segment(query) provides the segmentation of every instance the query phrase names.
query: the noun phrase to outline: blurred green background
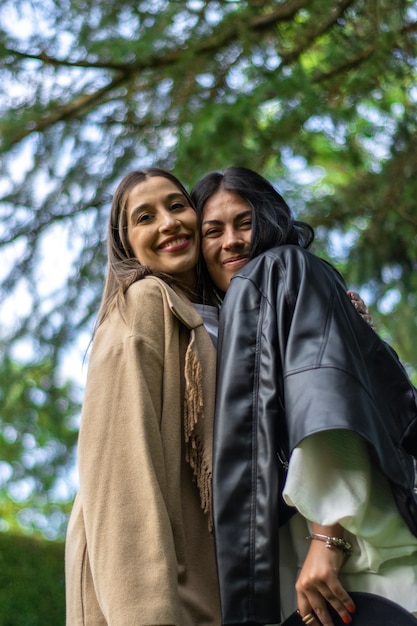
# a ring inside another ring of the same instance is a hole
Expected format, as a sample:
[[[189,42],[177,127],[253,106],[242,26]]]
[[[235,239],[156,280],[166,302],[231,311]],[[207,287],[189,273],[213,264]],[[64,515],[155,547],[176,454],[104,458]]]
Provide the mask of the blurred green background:
[[[101,293],[105,268],[105,234],[111,196],[119,180],[131,169],[156,164],[170,169],[189,187],[206,171],[241,164],[261,172],[275,184],[299,218],[308,219],[317,230],[314,250],[332,261],[343,273],[349,286],[358,290],[369,306],[379,333],[395,347],[416,383],[417,361],[417,114],[416,62],[417,2],[401,0],[176,1],[74,0],[2,0],[0,14],[0,626],[59,625],[64,623],[63,540],[77,481],[75,466],[76,442],[90,336]]]

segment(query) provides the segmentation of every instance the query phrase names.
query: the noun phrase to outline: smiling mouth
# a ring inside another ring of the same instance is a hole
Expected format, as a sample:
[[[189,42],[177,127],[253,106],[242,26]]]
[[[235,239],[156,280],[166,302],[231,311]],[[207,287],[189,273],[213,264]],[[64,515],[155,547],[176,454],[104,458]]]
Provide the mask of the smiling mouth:
[[[247,255],[242,255],[244,256],[240,256],[227,259],[223,261],[223,265],[226,266],[238,264],[245,263],[249,261],[249,256]]]
[[[166,242],[162,243],[159,247],[161,250],[169,248],[169,249],[173,248],[178,249],[182,248],[185,245],[189,243],[190,239],[189,237],[185,236],[181,236]]]

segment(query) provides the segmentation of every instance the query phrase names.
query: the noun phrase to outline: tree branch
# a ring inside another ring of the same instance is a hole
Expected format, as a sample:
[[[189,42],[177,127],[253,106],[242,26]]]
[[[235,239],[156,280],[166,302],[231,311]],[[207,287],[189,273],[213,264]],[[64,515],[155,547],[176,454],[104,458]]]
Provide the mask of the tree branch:
[[[153,54],[131,63],[91,62],[85,60],[71,61],[54,58],[43,52],[35,54],[11,50],[7,51],[22,58],[37,59],[43,63],[59,67],[81,67],[93,69],[102,69],[117,72],[111,81],[104,87],[91,94],[83,94],[51,113],[37,120],[30,126],[17,133],[1,148],[3,152],[34,132],[41,132],[59,121],[77,116],[89,110],[107,94],[141,72],[167,68],[178,63],[184,55],[184,48],[177,48],[158,54]],[[231,19],[227,25],[223,21],[214,33],[199,40],[188,52],[192,58],[208,56],[240,39],[242,33],[240,20]],[[278,50],[283,66],[293,62],[310,47],[311,43],[330,29],[349,7],[354,4],[354,0],[339,0],[326,19],[308,32],[299,46],[291,51]],[[270,12],[252,18],[245,22],[245,27],[248,33],[265,33],[278,23],[292,18],[301,9],[311,4],[311,0],[289,0]],[[376,46],[370,45],[354,57],[346,60],[344,64],[329,71],[318,74],[313,80],[318,83],[331,79],[359,65],[374,53]],[[416,27],[415,23],[402,28],[402,30],[413,31]]]
[[[82,94],[74,100],[63,106],[56,109],[48,115],[40,118],[32,123],[29,128],[24,128],[19,132],[15,134],[9,142],[4,141],[1,147],[2,151],[6,151],[26,137],[35,132],[41,132],[50,126],[58,122],[91,109],[96,102],[100,101],[105,94],[113,90],[129,80],[130,76],[130,72],[119,72],[107,85],[91,94]]]
[[[71,61],[50,56],[44,50],[37,54],[5,48],[6,53],[25,59],[38,60],[45,64],[57,67],[66,67],[114,70],[123,72],[127,71],[150,70],[170,65],[177,62],[184,54],[183,48],[169,50],[161,54],[150,55],[132,63],[114,63],[107,61],[100,61],[96,62],[83,60]],[[248,32],[261,32],[269,29],[277,23],[290,19],[302,8],[309,4],[311,0],[289,0],[277,9],[261,16],[256,16],[248,21],[247,28]],[[221,22],[217,33],[209,35],[199,40],[192,52],[197,55],[209,53],[238,39],[242,32],[235,20],[226,29]]]

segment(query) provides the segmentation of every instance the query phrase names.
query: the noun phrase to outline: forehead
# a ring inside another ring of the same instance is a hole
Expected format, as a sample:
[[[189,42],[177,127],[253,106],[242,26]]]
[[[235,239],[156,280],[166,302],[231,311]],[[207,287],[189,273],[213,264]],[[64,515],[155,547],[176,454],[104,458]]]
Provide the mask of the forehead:
[[[214,220],[223,222],[231,220],[243,213],[251,212],[251,207],[242,197],[235,193],[222,189],[221,189],[211,196],[204,206],[202,217],[204,221]]]
[[[127,208],[141,204],[151,204],[161,197],[165,197],[169,195],[183,195],[183,193],[177,185],[171,180],[161,176],[155,176],[138,183],[128,192],[127,201]]]

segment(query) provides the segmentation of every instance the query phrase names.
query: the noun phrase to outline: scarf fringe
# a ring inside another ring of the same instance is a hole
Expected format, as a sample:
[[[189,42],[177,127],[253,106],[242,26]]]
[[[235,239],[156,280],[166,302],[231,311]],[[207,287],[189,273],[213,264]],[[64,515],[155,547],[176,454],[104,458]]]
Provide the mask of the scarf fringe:
[[[203,390],[201,365],[195,352],[195,337],[192,331],[185,358],[185,395],[184,418],[185,450],[186,460],[191,467],[199,489],[201,506],[204,512],[208,517],[208,525],[210,533],[213,528],[212,501],[212,478],[211,463],[206,459],[205,454],[203,422],[204,417],[203,404]]]

